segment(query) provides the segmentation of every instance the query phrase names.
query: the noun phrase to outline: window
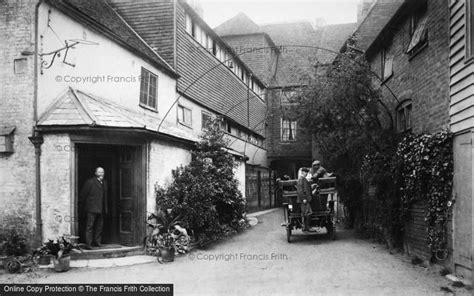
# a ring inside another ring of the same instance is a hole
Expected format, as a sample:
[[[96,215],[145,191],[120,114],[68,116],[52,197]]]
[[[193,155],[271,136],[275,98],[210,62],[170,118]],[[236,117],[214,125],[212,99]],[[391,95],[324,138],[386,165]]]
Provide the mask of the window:
[[[204,129],[208,128],[210,125],[212,120],[212,116],[211,114],[206,112],[202,112],[202,123],[201,128]]]
[[[157,81],[158,77],[152,73],[142,67],[141,72],[140,96],[140,105],[146,106],[155,109],[157,108]]]
[[[218,48],[216,42],[212,41],[212,52],[217,58],[218,54]]]
[[[466,29],[467,27],[466,34],[466,60],[469,60],[474,59],[474,0],[466,0]]]
[[[382,71],[381,76],[383,81],[384,81],[391,77],[393,73],[393,55],[389,54],[386,50],[382,50],[381,58],[382,68],[381,66]]]
[[[243,77],[243,81],[247,86],[249,82],[249,77],[246,71],[245,70]]]
[[[428,17],[427,10],[427,4],[425,3],[422,7],[418,8],[410,17],[410,34],[411,40],[407,49],[407,53],[413,56],[422,49],[427,42],[428,37],[427,26]]]
[[[289,88],[287,89],[282,89],[280,93],[281,103],[282,104],[293,104],[297,103],[296,101],[296,97],[297,93],[296,90]]]
[[[402,102],[397,109],[396,117],[397,119],[397,131],[399,132],[403,132],[411,129],[412,125],[411,117],[412,109],[412,104],[411,100],[407,100],[407,101]]]
[[[282,119],[281,124],[281,140],[284,141],[294,141],[296,138],[296,132],[297,122],[293,120],[286,119]]]
[[[215,54],[214,51],[214,41],[210,35],[208,35],[207,48],[208,51],[214,54]]]
[[[178,117],[178,122],[185,125],[190,126],[192,125],[192,113],[191,109],[188,108],[181,105],[178,105],[178,114],[177,119]]]
[[[197,41],[201,44],[202,44],[202,31],[200,27],[201,26],[195,25],[195,36],[194,36]]]
[[[228,131],[229,126],[227,121],[225,119],[221,118],[220,117],[219,123],[220,129],[224,131]]]
[[[193,33],[193,23],[191,18],[187,13],[186,15],[186,31],[190,34],[194,36]]]
[[[191,34],[195,39],[197,35],[197,27],[195,23],[193,21],[191,24]]]

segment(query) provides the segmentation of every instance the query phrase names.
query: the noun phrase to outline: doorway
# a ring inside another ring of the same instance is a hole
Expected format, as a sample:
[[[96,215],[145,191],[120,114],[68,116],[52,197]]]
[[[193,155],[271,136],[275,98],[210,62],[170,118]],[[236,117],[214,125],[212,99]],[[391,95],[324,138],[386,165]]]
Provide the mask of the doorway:
[[[117,244],[127,246],[140,245],[143,236],[144,224],[142,220],[145,214],[145,202],[142,167],[142,146],[114,145],[90,144],[75,144],[77,167],[77,192],[79,193],[87,180],[94,177],[95,169],[100,166],[104,169],[107,188],[107,213],[104,217],[104,222],[102,234],[102,245]],[[79,204],[79,195],[76,199],[76,207],[78,220],[77,231],[79,238],[79,242],[85,242],[86,220],[86,212],[84,206]]]

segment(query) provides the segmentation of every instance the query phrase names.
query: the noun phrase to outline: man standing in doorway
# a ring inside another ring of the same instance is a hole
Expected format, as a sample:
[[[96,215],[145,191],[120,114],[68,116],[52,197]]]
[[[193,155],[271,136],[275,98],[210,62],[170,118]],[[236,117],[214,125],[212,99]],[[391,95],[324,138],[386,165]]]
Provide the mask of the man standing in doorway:
[[[107,214],[107,187],[106,182],[104,179],[105,172],[103,168],[99,167],[95,171],[95,176],[86,181],[80,193],[80,197],[83,205],[85,206],[86,216],[86,245],[85,249],[91,249],[91,246],[101,247],[101,239],[104,215]]]

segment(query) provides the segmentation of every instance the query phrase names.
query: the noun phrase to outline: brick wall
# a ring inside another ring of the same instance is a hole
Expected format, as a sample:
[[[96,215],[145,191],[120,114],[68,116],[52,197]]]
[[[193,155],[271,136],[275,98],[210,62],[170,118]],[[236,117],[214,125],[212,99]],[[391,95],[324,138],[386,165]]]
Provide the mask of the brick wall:
[[[382,87],[384,99],[394,112],[399,100],[412,99],[412,124],[414,133],[433,132],[448,127],[449,119],[449,33],[448,29],[449,13],[446,1],[440,0],[428,1],[428,45],[414,56],[410,58],[406,51],[410,42],[409,29],[409,11],[402,13],[402,18],[395,24],[388,25],[392,28],[388,34],[394,36],[383,42],[368,52],[368,56],[372,69],[377,75],[381,76],[381,49],[385,46],[387,54],[394,55],[393,66],[393,76],[388,79]],[[398,98],[396,100],[392,93]]]
[[[382,69],[382,48],[384,48],[387,54],[393,55],[393,75],[385,81],[382,86],[383,99],[392,111],[393,117],[396,121],[395,111],[399,103],[408,99],[412,99],[412,133],[432,133],[448,127],[449,121],[449,18],[448,3],[443,0],[428,1],[427,9],[428,17],[428,45],[411,58],[406,52],[411,39],[409,33],[409,17],[411,9],[404,7],[395,20],[388,24],[389,31],[383,33],[384,41],[379,41],[366,52],[372,69],[380,78]],[[405,249],[409,254],[428,260],[431,256],[426,240],[427,232],[424,217],[425,204],[417,204],[410,210],[411,216],[406,225],[404,241]],[[451,239],[448,243],[448,249],[451,249]]]
[[[311,135],[298,122],[297,126],[296,141],[286,142],[281,140],[281,118],[292,118],[296,119],[297,115],[295,109],[299,105],[281,104],[280,97],[281,89],[277,89],[269,89],[267,97],[270,111],[267,129],[267,140],[268,154],[269,158],[273,158],[277,157],[282,158],[311,158]]]
[[[35,224],[34,218],[35,208],[35,157],[34,148],[27,137],[32,136],[33,118],[34,76],[34,55],[22,56],[21,52],[28,49],[34,50],[34,21],[36,1],[17,1],[9,0],[0,2],[0,37],[0,77],[0,126],[17,126],[14,135],[14,154],[0,154],[0,178],[1,182],[0,191],[0,217],[5,218],[8,214],[15,215],[22,214],[25,218],[25,227],[32,231]],[[24,59],[25,69],[20,73],[15,73],[14,59]]]
[[[301,126],[300,122],[297,121],[296,136],[296,141],[281,141],[281,122],[282,118],[294,119],[298,118],[295,109],[299,106],[281,103],[280,95],[281,91],[280,87],[274,89],[268,89],[268,94],[267,99],[269,106],[269,114],[267,124],[267,132],[266,145],[268,148],[268,159],[271,168],[276,171],[277,177],[281,177],[284,175],[288,175],[293,178],[296,178],[296,173],[299,167],[304,166],[309,166],[312,158],[312,138],[309,132]]]

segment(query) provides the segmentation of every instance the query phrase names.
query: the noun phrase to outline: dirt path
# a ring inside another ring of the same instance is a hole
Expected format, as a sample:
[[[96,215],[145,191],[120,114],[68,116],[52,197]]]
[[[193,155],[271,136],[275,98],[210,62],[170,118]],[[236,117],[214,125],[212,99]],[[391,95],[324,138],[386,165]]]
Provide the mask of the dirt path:
[[[448,287],[448,282],[441,276],[427,273],[422,267],[412,265],[400,255],[390,255],[383,246],[373,244],[365,240],[357,239],[351,231],[338,231],[338,239],[332,242],[324,236],[305,236],[298,232],[291,244],[287,243],[284,229],[281,225],[283,213],[279,210],[260,217],[258,225],[243,233],[214,245],[206,250],[197,250],[183,257],[178,257],[174,263],[168,264],[154,263],[124,267],[97,269],[75,269],[66,273],[42,272],[31,275],[1,276],[0,282],[61,283],[174,283],[175,295],[411,295],[453,295],[439,289],[443,286]],[[456,294],[470,294],[463,289],[458,289]]]

